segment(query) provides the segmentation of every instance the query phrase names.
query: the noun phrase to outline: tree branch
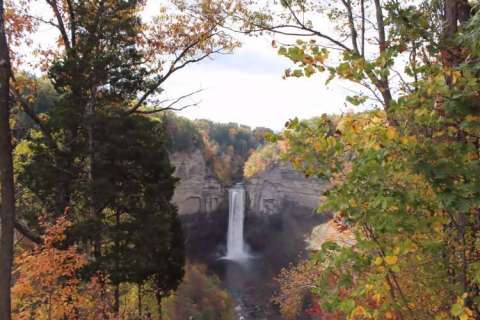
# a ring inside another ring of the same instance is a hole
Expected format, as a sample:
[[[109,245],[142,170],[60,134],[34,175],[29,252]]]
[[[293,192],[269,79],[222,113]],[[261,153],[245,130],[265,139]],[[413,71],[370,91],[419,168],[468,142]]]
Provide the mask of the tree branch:
[[[52,9],[54,13],[57,20],[58,25],[58,29],[60,30],[64,44],[67,49],[71,49],[71,45],[67,32],[64,22],[58,7],[57,2],[56,0],[45,0],[50,6]]]
[[[135,111],[135,113],[142,114],[152,114],[169,110],[174,111],[181,111],[189,107],[195,106],[199,104],[199,102],[197,102],[180,107],[178,108],[174,106],[183,100],[196,94],[202,91],[203,90],[196,90],[198,91],[191,92],[182,96],[178,97],[172,101],[172,99],[169,99],[161,101],[157,104],[162,104],[171,101],[166,107],[152,108],[154,109],[144,110],[139,110]]]
[[[71,46],[74,48],[76,45],[76,20],[74,11],[73,4],[71,0],[66,0],[66,2],[68,6],[69,17],[70,23],[71,42]]]
[[[197,58],[190,59],[185,61],[181,64],[177,66],[178,63],[187,55],[190,50],[196,46],[202,41],[208,40],[210,38],[216,35],[218,33],[212,33],[205,39],[201,39],[200,37],[195,41],[190,44],[182,50],[180,54],[175,58],[166,74],[160,77],[160,79],[148,90],[147,90],[139,100],[132,108],[125,112],[125,117],[135,112],[141,107],[148,97],[158,90],[161,85],[173,74],[177,71],[183,68],[192,63],[200,62],[201,61],[213,54],[221,52],[221,49],[214,50],[203,55]],[[216,28],[216,25],[212,30]]]
[[[358,36],[355,26],[354,21],[352,8],[350,0],[341,0],[345,7],[347,11],[347,13],[349,24],[351,36],[351,39],[354,52],[358,55],[360,55],[360,53],[357,40]]]
[[[19,102],[21,106],[23,111],[27,114],[38,127],[44,135],[49,146],[59,151],[61,151],[52,136],[50,132],[38,116],[33,110],[30,106],[28,102],[13,88],[11,88],[10,93],[13,99]]]
[[[382,95],[384,102],[385,111],[387,112],[387,116],[389,119],[389,121],[393,126],[396,122],[388,116],[389,107],[393,98],[391,92],[388,77],[389,76],[383,75],[374,83]],[[380,55],[384,53],[386,49],[387,45],[386,40],[385,26],[383,14],[381,5],[380,0],[374,0],[378,30],[379,42],[379,49]]]
[[[315,35],[319,37],[323,38],[331,42],[347,51],[353,51],[351,50],[353,49],[349,48],[340,41],[333,38],[319,31],[306,26],[298,17],[294,11],[291,7],[291,6],[287,5],[287,7],[295,20],[300,27],[304,30],[311,32]],[[356,51],[357,53],[358,51],[358,47]]]
[[[27,17],[34,20],[47,24],[56,28],[60,30],[60,29],[59,25],[50,20],[46,20],[40,17],[35,16],[31,15],[26,15],[26,17]]]
[[[361,12],[361,56],[364,57],[365,57],[365,29],[366,20],[365,9],[365,5],[364,0],[360,0]]]
[[[43,245],[43,241],[42,237],[37,234],[36,234],[26,226],[19,222],[20,221],[15,221],[15,229],[26,238],[35,243],[39,245]]]

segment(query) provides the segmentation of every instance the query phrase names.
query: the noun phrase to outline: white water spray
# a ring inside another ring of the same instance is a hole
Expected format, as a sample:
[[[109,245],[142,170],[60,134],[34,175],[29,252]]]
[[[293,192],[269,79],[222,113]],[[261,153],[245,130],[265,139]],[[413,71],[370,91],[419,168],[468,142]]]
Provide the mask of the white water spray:
[[[248,258],[249,256],[245,249],[244,238],[243,234],[244,228],[245,206],[245,189],[243,184],[237,183],[233,188],[229,189],[229,219],[227,239],[227,252],[226,259],[236,260]]]

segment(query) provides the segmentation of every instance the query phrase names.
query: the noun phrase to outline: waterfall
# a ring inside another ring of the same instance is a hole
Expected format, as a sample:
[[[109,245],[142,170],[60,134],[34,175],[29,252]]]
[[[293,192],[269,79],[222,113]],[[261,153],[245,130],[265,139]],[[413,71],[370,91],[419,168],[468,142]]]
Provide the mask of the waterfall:
[[[245,190],[243,184],[237,183],[235,186],[229,189],[229,219],[227,239],[227,253],[226,258],[233,260],[247,258],[248,254],[245,250],[243,234],[245,211]]]

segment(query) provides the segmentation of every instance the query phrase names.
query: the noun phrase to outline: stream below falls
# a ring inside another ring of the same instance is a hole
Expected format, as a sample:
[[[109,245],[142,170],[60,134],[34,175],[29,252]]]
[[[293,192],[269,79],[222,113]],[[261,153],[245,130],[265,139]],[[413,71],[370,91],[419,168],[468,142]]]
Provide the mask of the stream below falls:
[[[222,287],[228,291],[236,302],[236,309],[237,319],[242,320],[281,320],[282,318],[270,302],[272,295],[274,291],[272,278],[275,276],[269,268],[262,256],[256,256],[247,259],[239,260],[233,260],[221,259],[217,260],[210,265],[210,270],[219,276],[222,283]]]

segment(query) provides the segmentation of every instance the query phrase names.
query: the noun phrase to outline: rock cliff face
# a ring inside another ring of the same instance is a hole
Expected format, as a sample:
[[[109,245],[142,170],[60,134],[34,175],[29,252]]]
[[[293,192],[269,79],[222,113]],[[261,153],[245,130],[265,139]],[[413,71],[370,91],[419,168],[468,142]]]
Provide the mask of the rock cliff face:
[[[325,192],[327,185],[325,182],[315,178],[307,178],[299,172],[293,169],[291,165],[287,164],[277,164],[250,179],[246,185],[249,201],[248,206],[250,214],[271,216],[272,215],[279,214],[287,208],[291,211],[294,210],[313,212],[318,205],[320,196]]]
[[[328,187],[327,182],[313,178],[305,178],[303,174],[295,170],[288,164],[283,163],[274,165],[248,180],[245,184],[247,194],[245,230],[246,241],[255,252],[263,252],[272,265],[283,266],[291,262],[307,249],[306,241],[314,228],[327,221],[330,216],[315,214],[319,203],[320,197]],[[224,254],[228,224],[228,189],[215,176],[200,150],[187,153],[171,153],[171,161],[175,168],[175,176],[179,178],[173,199],[179,210],[186,234],[187,246],[191,259],[197,253],[204,254],[220,255]]]
[[[295,210],[307,213],[312,213],[318,205],[320,196],[325,192],[327,185],[324,181],[314,178],[305,178],[303,174],[293,169],[290,164],[275,164],[263,172],[251,178],[245,185],[247,194],[247,210],[249,215],[271,216],[282,213],[287,207],[289,211]],[[175,168],[174,175],[180,179],[178,183],[172,200],[178,207],[180,215],[187,215],[197,213],[211,213],[228,206],[228,195],[227,188],[216,178],[211,169],[207,164],[201,151],[197,150],[189,153],[184,152],[171,154],[171,161]]]
[[[223,185],[214,175],[210,168],[207,164],[201,150],[196,150],[192,152],[178,152],[170,154],[170,160],[175,169],[174,175],[179,178],[172,201],[177,207],[183,225],[186,241],[187,256],[192,260],[214,259],[221,249],[217,249],[225,244],[228,225],[228,196],[226,188]]]
[[[314,227],[321,225],[330,219],[329,215],[321,215],[316,213],[316,209],[319,205],[320,197],[328,187],[328,182],[314,178],[307,178],[301,173],[293,169],[291,165],[286,163],[281,163],[272,166],[263,172],[251,178],[246,184],[248,199],[245,233],[245,237],[248,243],[254,251],[262,253],[268,263],[272,265],[272,269],[283,267],[307,254],[307,242]]]
[[[197,213],[211,213],[226,205],[225,201],[227,194],[225,187],[222,184],[213,174],[211,170],[207,165],[201,150],[197,150],[188,154],[184,152],[171,154],[170,159],[171,163],[175,166],[175,171],[174,175],[180,179],[175,190],[173,198],[173,202],[177,205],[180,215],[187,215]]]

